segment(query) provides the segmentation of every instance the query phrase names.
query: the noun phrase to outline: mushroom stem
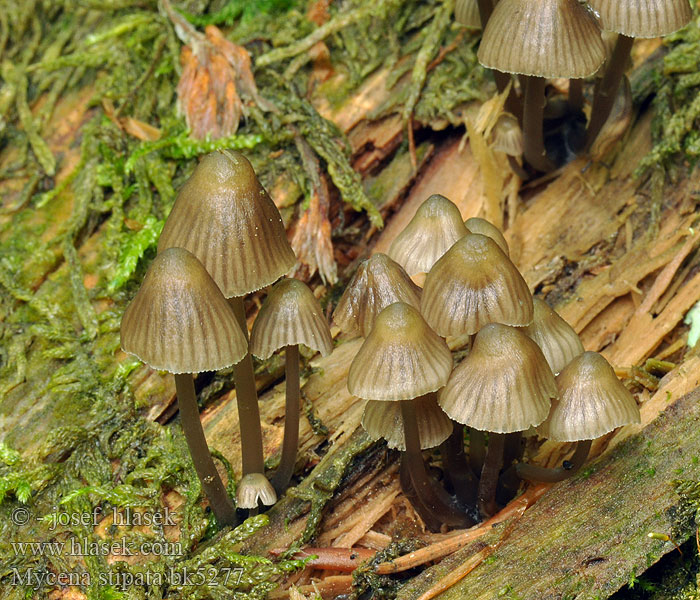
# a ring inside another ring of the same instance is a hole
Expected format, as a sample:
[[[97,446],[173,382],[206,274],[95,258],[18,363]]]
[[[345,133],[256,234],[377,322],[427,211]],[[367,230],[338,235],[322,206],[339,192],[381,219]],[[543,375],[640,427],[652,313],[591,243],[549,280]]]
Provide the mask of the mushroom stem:
[[[286,489],[290,481],[295,467],[298,450],[299,432],[300,394],[299,361],[299,345],[288,345],[285,350],[286,388],[285,420],[282,450],[279,466],[271,479],[271,483],[279,496]]]
[[[484,432],[470,427],[469,430],[469,464],[474,475],[478,478],[481,474],[485,460],[486,450],[486,438]]]
[[[405,399],[401,404],[406,450],[402,460],[406,461],[412,484],[420,503],[437,517],[445,524],[456,527],[465,527],[474,524],[465,513],[454,506],[448,493],[435,485],[428,473],[421,453],[420,440],[414,401]]]
[[[602,80],[596,88],[591,115],[586,134],[586,151],[590,148],[607,120],[614,105],[617,92],[629,58],[634,38],[619,34]]]
[[[445,465],[446,473],[453,487],[458,500],[465,506],[470,507],[474,505],[476,500],[476,481],[467,462],[464,450],[464,428],[462,424],[453,423],[453,432],[444,443],[442,447]]]
[[[192,374],[174,374],[181,423],[192,459],[203,490],[208,499],[218,523],[222,526],[234,526],[238,524],[235,508],[228,495],[210,454],[200,419],[196,398]]]
[[[424,522],[427,528],[433,532],[439,532],[442,524],[442,520],[438,515],[423,504],[417,494],[413,485],[406,455],[402,451],[399,472],[400,485],[404,494]]]
[[[577,112],[582,110],[584,105],[583,90],[583,79],[571,79],[569,83],[568,103],[572,111]]]
[[[489,442],[487,448],[486,456],[479,483],[478,492],[478,500],[480,512],[484,518],[492,516],[497,510],[497,505],[495,499],[499,472],[502,467],[504,447],[506,435],[498,433],[489,433]]]
[[[534,168],[543,172],[548,172],[554,169],[552,162],[547,158],[544,147],[543,128],[543,118],[545,82],[545,77],[527,76],[525,89],[523,124],[524,158]]]
[[[561,467],[551,468],[539,467],[523,463],[517,464],[515,468],[517,474],[520,478],[532,481],[548,483],[552,483],[564,480],[576,473],[586,461],[590,448],[592,440],[584,440],[577,442],[576,449],[570,460],[565,460]]]
[[[244,358],[232,368],[235,385],[240,427],[242,470],[244,476],[253,473],[264,473],[264,464],[262,438],[262,434],[253,367],[251,353],[247,352]],[[231,297],[229,302],[247,340],[248,334],[243,297]]]

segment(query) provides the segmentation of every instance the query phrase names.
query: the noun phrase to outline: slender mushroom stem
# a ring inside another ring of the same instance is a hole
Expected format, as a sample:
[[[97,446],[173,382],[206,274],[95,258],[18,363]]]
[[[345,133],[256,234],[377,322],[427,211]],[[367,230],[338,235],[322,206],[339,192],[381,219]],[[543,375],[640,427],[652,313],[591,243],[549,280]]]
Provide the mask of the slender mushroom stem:
[[[478,478],[481,474],[485,460],[486,450],[486,437],[484,432],[470,427],[469,430],[469,464],[474,475]]]
[[[498,433],[489,433],[489,442],[487,448],[486,457],[479,482],[478,495],[479,508],[484,518],[492,516],[497,510],[495,498],[498,481],[498,476],[502,465],[504,446],[506,435]]]
[[[467,507],[474,506],[476,499],[476,480],[469,467],[464,451],[464,428],[461,424],[453,423],[453,432],[442,445],[446,473],[454,489],[455,494],[460,503]]]
[[[513,432],[506,435],[505,443],[504,447],[503,464],[506,467],[510,466],[513,462],[521,460],[524,449],[522,442],[522,432]]]
[[[582,110],[584,105],[583,90],[583,79],[571,79],[569,83],[568,104],[572,111],[577,112]]]
[[[240,427],[242,469],[243,475],[254,473],[264,473],[264,464],[261,425],[251,353],[248,352],[242,360],[233,367],[233,373],[235,385]],[[243,297],[231,297],[229,302],[247,340],[248,334]]]
[[[402,460],[406,460],[413,487],[422,504],[444,523],[451,526],[462,527],[473,525],[472,521],[465,512],[461,511],[454,506],[447,492],[436,486],[427,471],[421,451],[419,433],[416,415],[415,404],[413,400],[403,400],[401,404],[401,408],[406,448],[405,455]]]
[[[620,83],[624,74],[633,43],[634,38],[619,33],[612,55],[607,66],[602,80],[595,90],[592,111],[586,134],[586,151],[590,148],[604,125],[612,110]]]
[[[524,158],[534,168],[543,172],[548,172],[554,169],[554,165],[547,157],[545,152],[543,132],[543,118],[545,82],[545,77],[527,76],[525,89],[523,122]]]
[[[576,449],[570,460],[564,461],[561,467],[553,468],[549,468],[539,467],[523,463],[517,464],[515,468],[517,474],[520,478],[538,482],[551,483],[561,481],[571,476],[577,472],[585,462],[588,456],[592,440],[582,440],[577,443]]]
[[[234,526],[238,524],[235,508],[227,493],[224,485],[215,466],[210,453],[201,423],[195,393],[193,378],[191,374],[175,374],[176,391],[182,426],[192,459],[198,476],[205,494],[208,499],[218,523],[222,526]]]
[[[271,479],[271,483],[279,496],[285,490],[291,479],[297,459],[299,434],[300,392],[299,363],[299,350],[298,345],[291,345],[286,347],[285,353],[286,369],[286,390],[285,421],[282,452],[279,465],[277,470]]]
[[[399,473],[400,484],[403,492],[413,507],[420,516],[429,530],[433,532],[439,532],[443,521],[431,510],[422,503],[416,492],[412,482],[409,468],[405,453],[401,453],[401,457]]]

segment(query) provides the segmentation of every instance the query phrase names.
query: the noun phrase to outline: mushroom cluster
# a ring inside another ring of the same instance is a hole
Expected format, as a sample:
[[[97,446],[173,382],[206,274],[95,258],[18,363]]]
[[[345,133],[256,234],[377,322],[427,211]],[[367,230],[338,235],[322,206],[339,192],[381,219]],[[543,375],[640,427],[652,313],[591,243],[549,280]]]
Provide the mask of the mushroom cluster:
[[[484,31],[477,56],[483,65],[494,70],[495,81],[499,92],[504,92],[512,82],[505,108],[518,120],[523,132],[523,159],[536,171],[549,171],[592,147],[611,113],[627,67],[634,37],[649,38],[667,35],[687,25],[693,16],[689,0],[653,0],[646,2],[627,0],[505,0],[457,0],[454,19],[466,26],[474,28],[477,11]],[[544,92],[547,78],[564,78],[570,81],[567,101],[548,100]],[[587,120],[584,113],[583,81],[595,75],[596,79],[590,115]],[[608,53],[602,37],[613,36],[612,51]]]
[[[481,218],[463,222],[456,206],[443,196],[431,196],[389,248],[390,257],[379,253],[362,263],[336,308],[333,319],[342,330],[365,337],[347,376],[349,393],[367,401],[362,423],[373,439],[385,438],[389,447],[402,451],[401,485],[428,526],[465,525],[492,514],[498,509],[497,490],[512,487],[513,477],[554,482],[576,473],[586,459],[591,440],[628,423],[639,422],[639,410],[633,397],[617,378],[612,368],[600,354],[585,351],[575,331],[543,301],[533,296],[519,271],[508,256],[508,245],[499,230]],[[522,463],[521,434],[533,430],[555,441],[578,442],[573,457],[557,469],[546,469]],[[437,447],[441,449],[446,486],[430,477],[420,450]],[[447,344],[467,343],[466,355],[455,368]],[[408,276],[427,271],[422,291]],[[465,452],[465,425],[470,441]]]
[[[296,460],[298,433],[299,393],[299,343],[326,354],[331,350],[330,330],[315,297],[302,281],[283,279],[270,292],[253,327],[250,345],[243,300],[245,295],[271,285],[291,269],[296,259],[287,238],[281,216],[247,159],[241,153],[224,151],[205,155],[179,193],[160,237],[157,256],[150,266],[141,287],[124,314],[121,327],[122,349],[154,368],[174,373],[181,421],[199,479],[219,524],[236,524],[236,511],[211,457],[200,422],[192,374],[233,366],[241,436],[242,477],[237,490],[237,508],[257,509],[259,502],[270,506],[289,483]],[[287,414],[281,463],[271,483],[265,475],[261,427],[251,352],[264,359],[280,348],[286,348],[287,378]]]

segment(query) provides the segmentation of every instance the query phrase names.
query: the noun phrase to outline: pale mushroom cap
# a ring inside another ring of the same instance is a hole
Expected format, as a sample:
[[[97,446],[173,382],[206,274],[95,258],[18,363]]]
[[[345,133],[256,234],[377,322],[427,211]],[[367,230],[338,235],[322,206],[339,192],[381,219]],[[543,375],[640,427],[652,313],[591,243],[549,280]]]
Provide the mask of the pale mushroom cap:
[[[539,347],[520,330],[496,323],[485,326],[477,335],[472,350],[453,372],[446,386],[439,394],[439,404],[451,419],[479,430],[501,433],[523,431],[542,422],[547,417],[550,406],[550,399],[556,396],[556,386],[553,375]]]
[[[389,448],[406,451],[402,414],[400,402],[386,402],[369,400],[366,405],[362,417],[362,425],[373,440],[385,439]],[[420,398],[409,401],[415,402],[416,416],[419,433],[421,449],[426,449],[436,447],[446,440],[452,432],[453,424],[437,403],[437,399],[434,394],[429,394]]]
[[[258,358],[267,359],[278,349],[288,346],[302,344],[326,356],[332,351],[332,340],[328,324],[318,301],[306,284],[298,279],[283,279],[275,284],[268,294],[253,324],[250,341],[250,352]]]
[[[646,0],[642,1],[618,0],[589,0],[589,4],[597,11],[604,29],[617,32],[631,37],[642,38],[652,38],[666,35],[680,29],[689,23],[692,17],[692,10],[688,0]]]
[[[394,240],[390,246],[388,253],[390,257],[401,265],[410,276],[429,271],[437,260],[459,239],[469,232],[465,226],[458,207],[444,196],[436,194],[431,196],[421,204],[413,218],[404,229]]]
[[[558,373],[577,356],[583,353],[584,349],[579,337],[570,325],[541,299],[534,297],[534,316],[532,324],[524,329],[525,333],[539,345],[553,373]]]
[[[171,248],[159,254],[149,267],[140,289],[124,313],[121,325],[121,346],[124,351],[134,355],[155,369],[178,373],[193,373],[221,369],[239,362],[247,352],[247,341],[226,299],[197,258],[183,248]]]
[[[460,239],[433,267],[426,278],[421,300],[421,311],[426,320],[437,333],[443,336],[456,336],[475,333],[488,323],[495,322],[516,326],[526,326],[532,321],[533,313],[532,297],[525,280],[508,257],[492,239],[480,234],[469,234]]]
[[[372,329],[352,362],[348,376],[348,389],[350,393],[364,399],[390,401],[412,399],[437,390],[445,384],[452,368],[452,356],[445,342],[433,332],[416,309],[405,303],[394,303],[383,310],[378,316]]]
[[[613,369],[604,357],[597,353],[588,351],[578,356],[569,363],[556,378],[559,397],[553,404],[548,419],[537,428],[541,435],[554,441],[567,442],[595,439],[623,425],[640,422],[639,409],[633,396],[618,379]]]
[[[280,214],[273,202],[258,180],[248,160],[239,152],[214,152],[204,157],[180,191],[162,232],[158,246],[159,252],[170,247],[186,248],[200,260],[226,297],[242,296],[273,283],[292,268],[295,263],[294,253],[289,244]]]
[[[333,314],[333,321],[344,332],[350,334],[358,333],[363,337],[368,337],[377,316],[384,308],[396,302],[404,302],[418,309],[420,305],[420,289],[410,278],[400,265],[385,254],[377,253],[361,263],[345,290]]]
[[[499,0],[484,31],[478,54],[479,61],[485,66],[504,72],[544,77],[584,78],[594,74],[604,61],[605,53],[600,36],[600,29],[591,11],[577,0]]]
[[[498,119],[493,129],[492,138],[493,136],[493,150],[500,151],[510,156],[517,157],[522,156],[523,152],[523,137],[522,130],[518,122],[516,117],[508,113],[503,113]],[[465,223],[472,233],[482,233],[486,234],[482,231],[472,229]]]
[[[509,248],[507,242],[499,229],[487,220],[479,217],[473,217],[465,220],[465,225],[471,233],[480,234],[490,238],[500,247],[507,256],[509,256]]]
[[[460,24],[466,27],[476,29],[481,29],[481,20],[477,0],[456,0],[454,12],[455,21]]]
[[[244,476],[239,483],[237,489],[237,507],[241,509],[256,509],[261,501],[265,506],[270,506],[276,503],[277,499],[276,493],[273,487],[266,477],[260,473],[252,473]]]

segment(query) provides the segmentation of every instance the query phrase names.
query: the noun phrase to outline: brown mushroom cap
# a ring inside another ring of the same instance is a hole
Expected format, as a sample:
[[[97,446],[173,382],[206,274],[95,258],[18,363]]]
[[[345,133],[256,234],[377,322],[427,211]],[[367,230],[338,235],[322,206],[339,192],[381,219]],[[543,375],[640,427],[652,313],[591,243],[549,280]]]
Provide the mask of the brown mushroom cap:
[[[452,356],[445,342],[431,330],[418,311],[410,305],[398,302],[389,306],[380,312],[371,331],[352,362],[348,376],[348,389],[350,393],[364,399],[390,401],[412,399],[437,390],[445,384],[452,368]]]
[[[158,245],[159,252],[170,247],[185,247],[200,260],[226,297],[241,296],[273,283],[295,265],[295,256],[289,244],[280,214],[273,202],[258,180],[248,160],[241,153],[224,151],[207,154],[181,189],[172,210],[165,223]]]
[[[267,359],[278,349],[292,345],[302,344],[326,356],[332,351],[332,340],[328,324],[318,301],[304,282],[291,278],[281,280],[273,286],[265,300],[253,324],[250,341],[250,352],[261,359]]]
[[[478,52],[479,61],[485,66],[504,72],[543,77],[583,78],[594,74],[604,61],[605,53],[600,34],[600,29],[591,11],[577,0],[499,0],[486,26]]]
[[[689,23],[692,17],[692,10],[688,0],[647,0],[643,2],[626,0],[589,0],[590,5],[598,12],[604,29],[621,33],[630,37],[641,38],[652,38],[666,35],[680,29]]]
[[[556,397],[556,386],[553,375],[539,347],[520,330],[496,323],[486,326],[477,333],[471,352],[454,370],[446,386],[439,394],[439,404],[451,419],[479,430],[500,433],[523,431],[542,422],[549,414],[550,398]]]
[[[509,257],[509,248],[507,242],[499,229],[487,220],[479,217],[473,217],[465,220],[465,225],[467,228],[472,233],[484,235],[492,239],[501,249]]]
[[[454,17],[456,22],[466,27],[474,29],[481,29],[481,20],[477,0],[456,0],[454,11]]]
[[[239,362],[247,352],[247,342],[226,299],[197,258],[183,248],[169,248],[159,254],[150,265],[140,289],[124,313],[121,325],[121,346],[124,351],[134,355],[155,369],[177,373],[193,373],[221,369]]]
[[[532,321],[533,313],[532,296],[522,276],[508,257],[491,238],[478,234],[468,234],[459,240],[433,267],[426,278],[421,300],[421,311],[426,320],[437,333],[444,336],[456,336],[475,333],[488,323],[495,322],[516,326],[526,326]]]
[[[388,253],[390,257],[401,265],[410,276],[429,271],[437,260],[459,239],[469,232],[465,226],[458,207],[446,197],[436,194],[431,196],[420,205],[415,215],[405,228],[394,240],[390,246]]]
[[[361,263],[345,290],[333,314],[333,321],[344,332],[350,334],[358,333],[366,338],[372,328],[377,315],[386,307],[396,302],[404,302],[418,309],[420,305],[420,288],[413,282],[400,265],[385,254],[377,253]]]
[[[400,402],[386,402],[369,400],[366,405],[362,417],[362,425],[372,439],[385,439],[389,448],[405,451],[406,449]],[[420,440],[422,450],[438,446],[449,437],[453,429],[453,424],[447,416],[438,405],[435,394],[429,394],[414,400]]]
[[[541,299],[534,297],[534,316],[532,324],[524,328],[525,333],[539,345],[553,373],[557,374],[577,356],[583,353],[584,349],[579,337],[570,325]]]
[[[618,379],[613,369],[604,357],[598,353],[589,351],[579,355],[570,362],[556,378],[559,397],[554,401],[548,419],[538,427],[538,432],[543,436],[555,441],[566,442],[595,439],[623,425],[640,422],[640,413],[633,396]]]

